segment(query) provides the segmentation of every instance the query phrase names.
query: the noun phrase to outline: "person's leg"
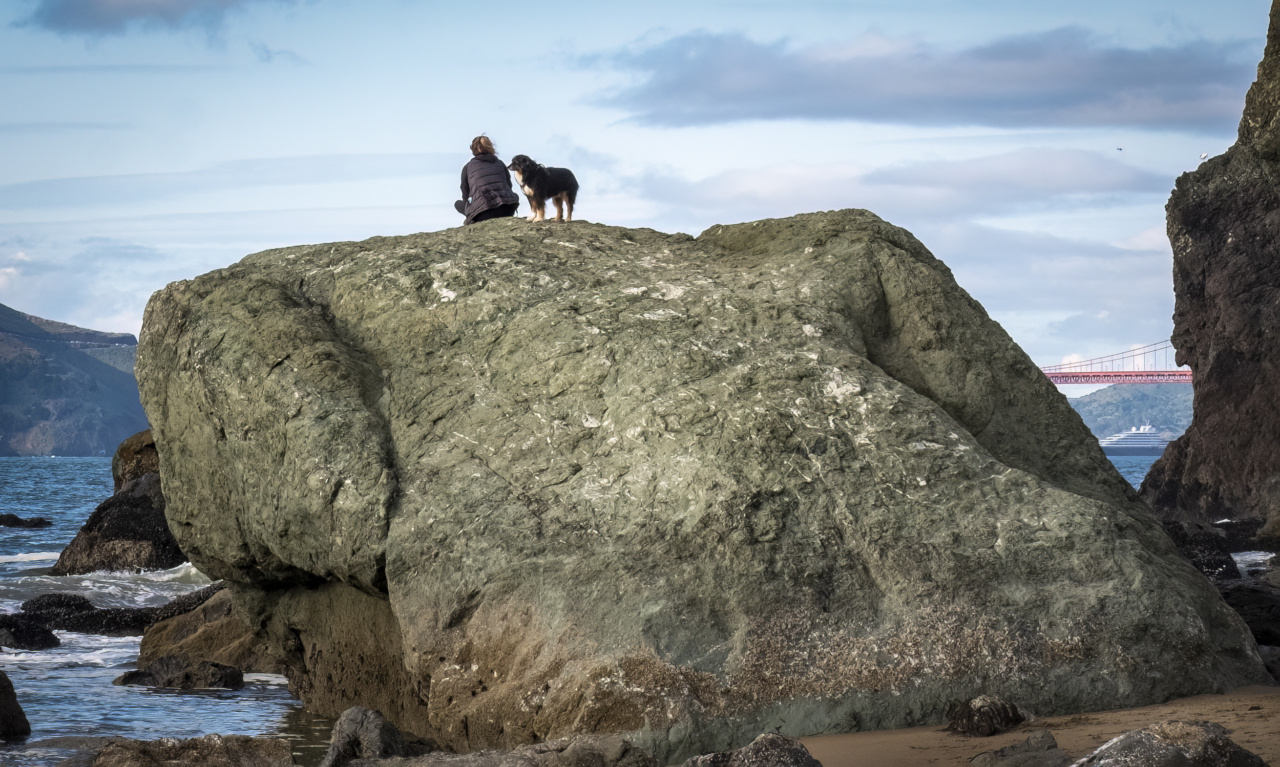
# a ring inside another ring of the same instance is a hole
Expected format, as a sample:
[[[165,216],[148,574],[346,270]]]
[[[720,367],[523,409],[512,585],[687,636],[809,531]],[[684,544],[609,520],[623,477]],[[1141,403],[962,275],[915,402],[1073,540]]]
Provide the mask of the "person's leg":
[[[503,205],[488,209],[476,214],[471,223],[502,217],[508,217],[513,215],[518,207],[518,202],[513,204]]]

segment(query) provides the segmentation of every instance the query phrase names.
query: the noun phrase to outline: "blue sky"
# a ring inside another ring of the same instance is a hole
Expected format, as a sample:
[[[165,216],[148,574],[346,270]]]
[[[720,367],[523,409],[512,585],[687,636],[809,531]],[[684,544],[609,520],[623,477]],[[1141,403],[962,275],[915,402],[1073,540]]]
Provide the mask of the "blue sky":
[[[589,221],[696,234],[712,225],[845,207],[866,208],[915,233],[1039,364],[1100,355],[1168,337],[1173,301],[1163,206],[1177,176],[1229,147],[1265,42],[1268,0],[1032,3],[1021,0],[767,0],[446,4],[404,0],[4,0],[0,13],[0,303],[37,315],[99,329],[137,332],[148,295],[171,281],[193,277],[264,248],[444,229],[461,223],[452,206],[470,138],[487,132],[505,158],[518,153],[574,169],[582,183],[577,215]]]

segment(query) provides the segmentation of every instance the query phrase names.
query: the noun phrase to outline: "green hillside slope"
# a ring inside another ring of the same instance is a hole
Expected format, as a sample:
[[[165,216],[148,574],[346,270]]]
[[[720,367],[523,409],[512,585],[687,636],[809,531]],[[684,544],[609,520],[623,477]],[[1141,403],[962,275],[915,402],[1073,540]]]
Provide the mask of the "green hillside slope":
[[[1154,385],[1114,385],[1069,401],[1095,435],[1105,437],[1149,423],[1168,438],[1180,436],[1192,422],[1192,384],[1158,384]]]
[[[95,331],[35,318],[0,304],[0,455],[110,455],[123,439],[148,427],[146,418],[139,402],[137,385],[131,373],[95,357],[94,353],[123,361],[132,357],[136,341],[133,335]]]

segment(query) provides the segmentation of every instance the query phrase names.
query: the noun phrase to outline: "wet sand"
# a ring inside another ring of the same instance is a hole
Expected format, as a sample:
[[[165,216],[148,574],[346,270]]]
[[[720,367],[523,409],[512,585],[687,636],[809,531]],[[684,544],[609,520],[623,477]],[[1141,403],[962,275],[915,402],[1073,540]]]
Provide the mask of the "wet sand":
[[[1050,729],[1061,748],[1077,760],[1117,735],[1168,719],[1215,722],[1227,728],[1233,741],[1263,758],[1269,764],[1280,767],[1280,686],[1248,686],[1226,694],[1196,696],[1144,707],[1038,719],[1009,732],[987,738],[968,737],[946,732],[939,726],[803,738],[802,742],[825,767],[903,767],[967,765],[974,756],[1023,741],[1036,729]]]

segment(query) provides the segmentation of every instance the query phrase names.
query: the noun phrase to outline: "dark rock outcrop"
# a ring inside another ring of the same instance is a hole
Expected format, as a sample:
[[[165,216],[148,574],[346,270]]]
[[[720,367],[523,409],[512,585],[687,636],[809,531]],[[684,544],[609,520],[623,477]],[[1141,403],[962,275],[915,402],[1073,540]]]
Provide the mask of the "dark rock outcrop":
[[[138,608],[98,608],[86,597],[77,594],[57,593],[45,594],[22,603],[17,616],[50,629],[93,634],[124,636],[141,634],[155,623],[183,615],[198,608],[223,589],[224,584],[213,584],[197,591],[177,597],[162,606]]]
[[[1161,515],[1210,522],[1226,517],[1265,520],[1264,535],[1280,536],[1280,337],[1274,331],[1280,324],[1280,4],[1273,6],[1266,50],[1247,100],[1236,144],[1221,156],[1205,161],[1197,170],[1180,177],[1167,205],[1167,227],[1174,254],[1173,279],[1176,299],[1173,338],[1179,364],[1190,365],[1194,375],[1194,418],[1185,434],[1169,446],[1143,482],[1141,493]]]
[[[799,741],[770,733],[766,733],[759,736],[748,745],[736,750],[693,757],[686,761],[682,767],[823,767]]]
[[[1076,764],[1079,767],[1131,767],[1138,764],[1144,767],[1268,767],[1262,759],[1231,741],[1224,727],[1215,723],[1203,722],[1166,721],[1116,737]]]
[[[1280,588],[1267,583],[1243,580],[1220,584],[1220,592],[1228,605],[1241,615],[1259,645],[1280,646]]]
[[[24,738],[30,734],[31,728],[28,720],[17,698],[16,693],[11,681],[5,672],[0,669],[0,740],[8,740]]]
[[[114,685],[186,689],[222,688],[229,689],[238,689],[244,686],[243,674],[240,670],[230,666],[205,660],[193,660],[184,656],[164,656],[137,670],[129,672],[113,680]]]
[[[293,767],[294,762],[289,741],[279,738],[211,734],[203,737],[183,740],[167,738],[152,741],[112,738],[99,748],[90,763],[91,767],[195,767]]]
[[[145,629],[139,652],[138,665],[143,666],[165,655],[182,655],[189,658],[210,660],[239,668],[247,672],[270,673],[282,673],[284,669],[281,661],[266,643],[234,610],[231,591],[221,589],[193,609],[155,622]]]
[[[1055,738],[1049,730],[1038,730],[1030,735],[1026,740],[995,751],[981,753],[970,760],[971,767],[1068,767],[1073,761],[1069,755],[1058,746]]]
[[[946,714],[946,729],[963,735],[983,737],[991,736],[1011,729],[1031,719],[1030,715],[1019,707],[996,696],[983,695],[969,700],[958,700],[949,705]]]
[[[44,650],[59,646],[61,642],[54,633],[43,624],[20,614],[0,614],[0,647],[24,650]]]
[[[1182,554],[1200,571],[1215,582],[1236,580],[1242,577],[1238,566],[1232,556],[1227,533],[1219,528],[1206,523],[1179,519],[1165,519],[1162,523],[1167,534]]]
[[[21,518],[11,513],[0,514],[0,527],[29,528],[44,528],[52,525],[51,521],[43,517],[25,518]]]
[[[398,729],[379,713],[362,707],[351,707],[340,716],[333,729],[328,750],[318,767],[343,767],[355,759],[376,759],[422,755],[432,749],[424,747],[420,748],[408,743]]]
[[[120,492],[126,484],[140,479],[147,474],[159,474],[159,460],[151,430],[147,429],[136,434],[121,442],[113,454],[112,463],[112,472],[114,484],[114,492]]]
[[[171,529],[200,571],[233,582],[239,608],[286,658],[291,686],[311,709],[333,717],[354,704],[380,711],[400,728],[460,752],[590,732],[619,734],[666,761],[741,746],[767,730],[791,736],[941,721],[947,701],[987,690],[1043,714],[1141,704],[1268,679],[1245,626],[1169,540],[1053,385],[917,239],[864,211],[839,211],[713,228],[697,238],[581,223],[553,228],[510,219],[431,234],[269,251],[154,294],[146,313],[137,370],[162,467]]]
[[[165,504],[159,473],[149,473],[125,483],[120,490],[98,506],[72,541],[63,551],[51,571],[50,575],[67,575],[101,571],[138,571],[168,569],[187,561],[168,527],[164,512]]]

